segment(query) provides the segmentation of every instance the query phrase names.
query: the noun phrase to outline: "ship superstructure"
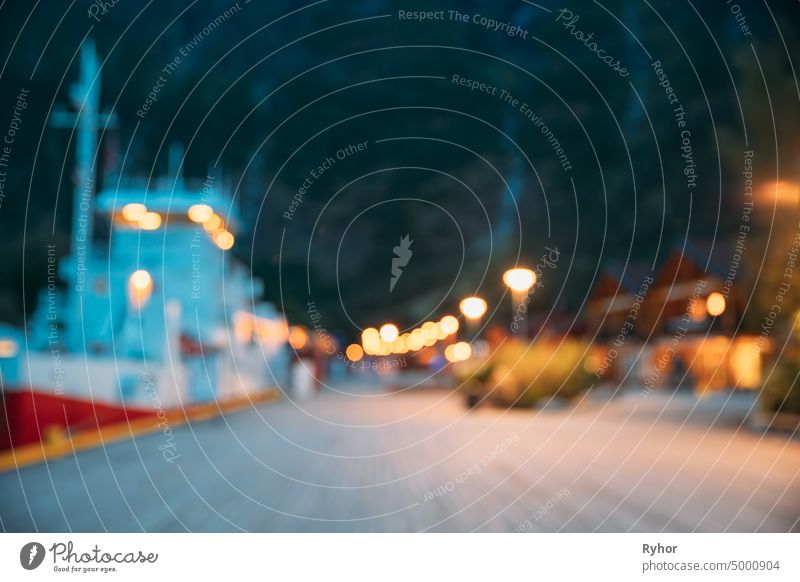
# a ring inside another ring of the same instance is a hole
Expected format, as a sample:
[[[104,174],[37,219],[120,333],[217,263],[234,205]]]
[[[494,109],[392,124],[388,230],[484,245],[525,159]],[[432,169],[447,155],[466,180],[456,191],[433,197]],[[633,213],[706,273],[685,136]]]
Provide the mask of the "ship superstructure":
[[[147,406],[156,401],[165,408],[237,397],[279,384],[285,369],[287,324],[271,304],[260,301],[264,283],[251,276],[249,268],[232,254],[240,222],[231,196],[225,191],[218,171],[194,182],[182,179],[182,149],[171,148],[168,176],[143,179],[118,178],[105,181],[104,189],[95,195],[97,133],[103,124],[113,123],[113,116],[99,113],[100,71],[92,43],[83,46],[81,79],[72,92],[77,114],[56,113],[54,125],[73,128],[76,133],[76,182],[70,254],[59,263],[57,271],[66,288],[49,285],[41,293],[37,310],[22,334],[5,327],[0,341],[14,344],[0,360],[4,389],[31,390],[123,406]],[[56,266],[52,260],[52,278],[56,280]],[[108,236],[92,236],[99,231]]]

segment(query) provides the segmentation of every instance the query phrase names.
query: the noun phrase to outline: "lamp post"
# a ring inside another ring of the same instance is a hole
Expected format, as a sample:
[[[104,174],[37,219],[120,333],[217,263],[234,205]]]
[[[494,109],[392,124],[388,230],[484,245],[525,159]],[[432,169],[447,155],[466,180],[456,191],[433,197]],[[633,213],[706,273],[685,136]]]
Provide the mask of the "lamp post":
[[[516,312],[524,301],[526,295],[536,282],[536,273],[530,269],[517,267],[507,270],[503,275],[503,282],[511,290],[512,312],[512,327],[516,320]],[[527,337],[527,306],[526,304],[517,332],[524,337]]]
[[[478,328],[481,319],[487,311],[488,306],[485,300],[476,296],[472,296],[464,299],[460,302],[459,307],[460,311],[464,316],[467,321],[467,339],[470,341]]]

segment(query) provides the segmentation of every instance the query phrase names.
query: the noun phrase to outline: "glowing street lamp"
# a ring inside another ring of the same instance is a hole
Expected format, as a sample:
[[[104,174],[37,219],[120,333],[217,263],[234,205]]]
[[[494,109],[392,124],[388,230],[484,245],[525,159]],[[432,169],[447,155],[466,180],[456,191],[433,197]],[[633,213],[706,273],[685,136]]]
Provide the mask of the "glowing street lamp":
[[[471,296],[462,300],[459,305],[459,309],[467,321],[467,331],[468,339],[471,338],[479,327],[480,322],[487,310],[488,306],[485,300],[476,296]]]
[[[503,282],[513,291],[519,293],[526,293],[536,282],[536,274],[532,270],[525,268],[514,268],[506,271],[503,275]]]
[[[460,311],[467,319],[474,320],[480,320],[486,312],[488,307],[486,301],[479,297],[473,296],[464,299],[460,302],[459,307]]]
[[[399,335],[399,330],[394,324],[388,323],[382,326],[379,331],[380,339],[389,344],[393,342],[397,339]]]
[[[511,290],[512,308],[512,313],[516,323],[516,311],[523,303],[527,292],[533,287],[537,279],[535,272],[529,269],[520,267],[507,270],[503,275],[503,283]],[[521,335],[527,336],[527,304],[522,315],[518,330]]]

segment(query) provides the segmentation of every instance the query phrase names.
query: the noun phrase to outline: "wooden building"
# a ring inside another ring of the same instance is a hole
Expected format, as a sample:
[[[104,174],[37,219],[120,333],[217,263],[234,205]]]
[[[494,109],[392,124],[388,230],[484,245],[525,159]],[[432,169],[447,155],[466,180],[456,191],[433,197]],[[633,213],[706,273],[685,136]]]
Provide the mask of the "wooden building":
[[[641,264],[608,264],[590,293],[586,311],[587,331],[598,347],[593,360],[599,377],[614,383],[641,387],[645,390],[676,388],[694,389],[699,392],[728,388],[757,388],[761,381],[761,354],[753,336],[742,332],[739,326],[744,308],[744,297],[735,284],[738,265],[735,243],[715,241],[714,243],[690,240],[673,246],[654,273]]]

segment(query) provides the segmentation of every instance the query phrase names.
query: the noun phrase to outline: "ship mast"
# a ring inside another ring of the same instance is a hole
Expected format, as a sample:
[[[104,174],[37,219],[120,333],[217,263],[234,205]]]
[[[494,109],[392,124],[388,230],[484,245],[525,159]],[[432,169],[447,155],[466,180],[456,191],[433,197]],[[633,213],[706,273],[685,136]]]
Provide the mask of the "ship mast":
[[[50,123],[51,127],[75,129],[77,136],[71,228],[71,283],[69,291],[70,312],[74,325],[70,325],[68,331],[72,339],[69,343],[73,349],[80,349],[82,345],[80,322],[87,282],[81,278],[88,272],[91,258],[93,225],[94,221],[95,168],[97,157],[98,129],[102,123],[104,130],[116,126],[116,119],[114,113],[100,113],[101,72],[93,39],[88,38],[83,44],[80,51],[80,76],[78,82],[70,87],[70,99],[77,113],[57,109],[51,116]]]

